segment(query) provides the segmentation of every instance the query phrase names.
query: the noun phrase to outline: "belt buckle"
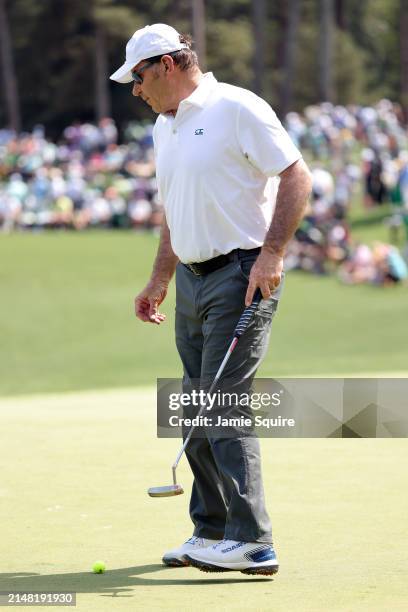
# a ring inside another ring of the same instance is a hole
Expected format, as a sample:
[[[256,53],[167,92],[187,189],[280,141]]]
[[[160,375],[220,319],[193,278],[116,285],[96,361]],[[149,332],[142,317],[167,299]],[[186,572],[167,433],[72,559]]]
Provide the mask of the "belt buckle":
[[[193,274],[197,276],[201,276],[201,273],[197,271],[194,265],[195,264],[187,264],[187,265],[189,269]]]

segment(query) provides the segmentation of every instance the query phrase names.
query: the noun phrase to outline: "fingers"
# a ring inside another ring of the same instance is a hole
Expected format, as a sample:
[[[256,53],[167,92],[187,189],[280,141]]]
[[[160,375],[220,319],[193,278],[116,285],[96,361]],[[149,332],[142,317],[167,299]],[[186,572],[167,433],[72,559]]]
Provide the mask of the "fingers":
[[[149,316],[149,320],[154,323],[159,324],[165,319],[165,316],[158,312],[158,300],[154,300],[150,302],[149,312],[148,315]]]
[[[265,282],[257,284],[247,286],[248,287],[245,299],[245,304],[247,307],[250,306],[254,298],[255,291],[259,286],[263,299],[268,299],[272,294],[268,284]]]
[[[150,300],[145,298],[141,298],[137,297],[135,300],[135,314],[137,318],[144,322],[148,322],[153,323],[158,325],[166,319],[166,315],[158,312],[157,308],[158,306],[158,300]]]
[[[248,286],[245,298],[245,303],[246,307],[250,306],[251,302],[252,304],[254,294],[256,290],[257,286],[254,282],[250,282]]]
[[[150,302],[149,306],[149,310],[148,315],[151,321],[157,322],[156,317],[157,319],[158,309],[158,300],[156,299],[152,299],[148,301]]]
[[[267,299],[271,297],[271,290],[269,284],[270,283],[264,282],[261,285],[260,283],[260,288],[262,295],[263,299]]]
[[[149,321],[150,322],[158,325],[164,321],[166,317],[165,315],[157,314],[153,315],[151,315]]]
[[[276,274],[269,283],[270,288],[272,292],[276,290],[279,286],[281,282],[281,274]]]
[[[259,287],[263,299],[267,299],[271,297],[274,290],[279,286],[280,282],[280,277],[274,277],[272,281],[270,280],[258,280],[258,281],[250,279],[247,290],[245,298],[245,303],[246,307],[250,306],[253,300],[256,289]]]

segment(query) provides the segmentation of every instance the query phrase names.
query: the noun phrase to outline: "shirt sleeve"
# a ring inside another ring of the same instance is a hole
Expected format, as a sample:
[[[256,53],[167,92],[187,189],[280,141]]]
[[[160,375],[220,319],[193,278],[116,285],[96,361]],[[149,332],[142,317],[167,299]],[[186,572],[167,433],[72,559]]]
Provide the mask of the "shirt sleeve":
[[[254,94],[254,95],[239,106],[237,125],[237,137],[242,153],[251,164],[265,176],[276,176],[303,156],[294,144],[273,110],[268,103]]]

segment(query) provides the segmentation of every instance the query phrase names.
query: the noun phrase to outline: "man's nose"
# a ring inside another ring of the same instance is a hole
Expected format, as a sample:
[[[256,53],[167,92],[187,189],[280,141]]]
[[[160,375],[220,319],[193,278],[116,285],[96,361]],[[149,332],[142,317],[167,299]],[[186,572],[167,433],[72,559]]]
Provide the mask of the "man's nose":
[[[137,97],[140,95],[141,91],[141,85],[135,82],[134,81],[132,92],[132,96],[133,94],[136,98]]]

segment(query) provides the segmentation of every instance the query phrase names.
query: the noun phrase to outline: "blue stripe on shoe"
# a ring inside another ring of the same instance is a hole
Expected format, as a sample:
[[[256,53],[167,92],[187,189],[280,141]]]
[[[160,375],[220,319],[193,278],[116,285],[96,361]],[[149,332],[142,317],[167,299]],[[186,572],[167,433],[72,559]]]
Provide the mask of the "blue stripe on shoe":
[[[253,562],[258,562],[258,563],[271,560],[276,560],[276,556],[274,551],[272,548],[268,548],[252,553],[247,553],[247,557],[250,557]]]

